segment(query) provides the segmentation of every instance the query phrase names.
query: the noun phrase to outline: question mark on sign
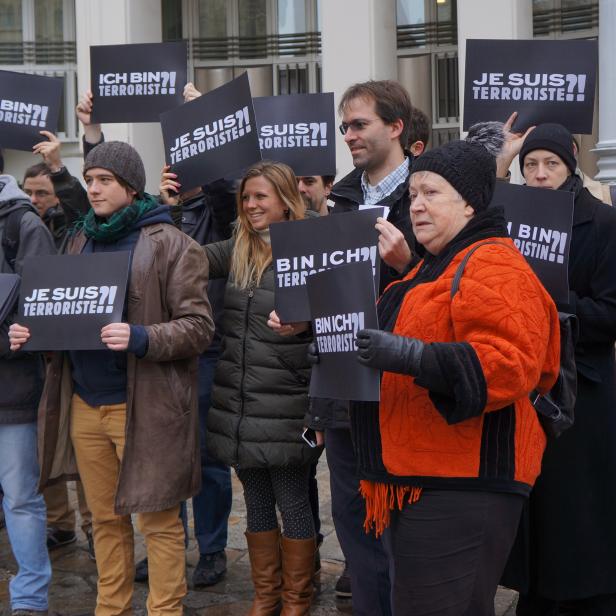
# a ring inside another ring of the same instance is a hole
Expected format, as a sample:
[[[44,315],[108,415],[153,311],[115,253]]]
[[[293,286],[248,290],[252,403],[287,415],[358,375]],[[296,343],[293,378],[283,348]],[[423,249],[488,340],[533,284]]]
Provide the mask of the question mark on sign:
[[[571,74],[567,74],[565,78],[568,84],[566,98],[567,101],[574,101],[574,94],[573,94],[575,87],[577,84],[578,79],[577,75]]]
[[[34,104],[33,106],[32,104],[32,113],[31,124],[32,126],[36,126],[39,124],[38,120],[41,114],[42,109],[43,108],[39,105]]]
[[[556,230],[552,230],[550,242],[551,244],[550,248],[549,261],[553,263],[556,259],[556,253],[558,249],[560,242],[560,236],[561,236],[560,232]]]
[[[110,290],[108,286],[101,286],[99,289],[99,304],[97,308],[97,313],[100,314],[105,312],[105,306]]]
[[[163,71],[161,71],[160,74],[162,80],[161,89],[161,93],[163,94],[167,94],[167,88],[169,81],[169,72]]]

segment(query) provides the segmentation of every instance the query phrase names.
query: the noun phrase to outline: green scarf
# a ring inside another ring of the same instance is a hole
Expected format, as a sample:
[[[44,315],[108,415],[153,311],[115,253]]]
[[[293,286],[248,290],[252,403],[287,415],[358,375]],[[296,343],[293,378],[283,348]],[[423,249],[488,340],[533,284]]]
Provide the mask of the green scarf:
[[[87,237],[98,242],[107,243],[113,243],[130,234],[134,227],[135,223],[139,220],[146,214],[156,208],[160,205],[156,199],[145,192],[143,199],[137,199],[129,205],[114,213],[107,219],[100,217],[95,214],[93,209],[89,210],[85,217],[76,223],[75,230],[82,230]]]

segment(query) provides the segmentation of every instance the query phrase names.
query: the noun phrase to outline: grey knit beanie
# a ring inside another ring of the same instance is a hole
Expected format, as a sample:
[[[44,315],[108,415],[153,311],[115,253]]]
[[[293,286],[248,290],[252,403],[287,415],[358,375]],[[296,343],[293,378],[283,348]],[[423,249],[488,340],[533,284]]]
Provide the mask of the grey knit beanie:
[[[137,151],[128,143],[116,141],[109,141],[98,145],[90,151],[85,160],[83,171],[84,176],[87,170],[94,168],[102,168],[110,171],[128,184],[139,194],[143,194],[145,187],[145,171],[142,159]]]

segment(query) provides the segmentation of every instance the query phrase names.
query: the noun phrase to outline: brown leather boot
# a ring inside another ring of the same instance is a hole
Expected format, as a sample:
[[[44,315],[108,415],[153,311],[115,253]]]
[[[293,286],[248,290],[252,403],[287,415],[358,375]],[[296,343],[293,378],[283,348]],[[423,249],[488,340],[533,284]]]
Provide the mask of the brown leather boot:
[[[255,591],[255,596],[248,616],[276,616],[280,611],[282,587],[280,541],[280,530],[277,528],[270,531],[254,533],[246,532],[245,535],[247,540],[251,567],[251,574]]]
[[[304,616],[309,614],[313,592],[314,555],[316,548],[315,538],[296,540],[282,536],[282,575],[283,585],[282,596],[283,606],[281,616]]]

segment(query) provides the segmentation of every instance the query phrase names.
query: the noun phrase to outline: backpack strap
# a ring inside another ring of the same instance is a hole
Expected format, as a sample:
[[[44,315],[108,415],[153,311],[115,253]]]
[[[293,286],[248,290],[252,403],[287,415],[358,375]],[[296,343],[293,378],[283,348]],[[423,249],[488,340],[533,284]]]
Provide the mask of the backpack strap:
[[[21,223],[22,219],[26,212],[31,211],[30,205],[24,205],[9,213],[6,217],[2,240],[1,242],[5,260],[13,272],[15,269],[15,263],[19,247]]]
[[[475,251],[482,246],[492,244],[500,245],[515,251],[518,252],[515,248],[501,242],[495,241],[486,241],[478,244],[468,251],[460,263],[454,275],[450,293],[450,297],[452,300],[459,288],[460,282],[466,266],[470,258]]]

